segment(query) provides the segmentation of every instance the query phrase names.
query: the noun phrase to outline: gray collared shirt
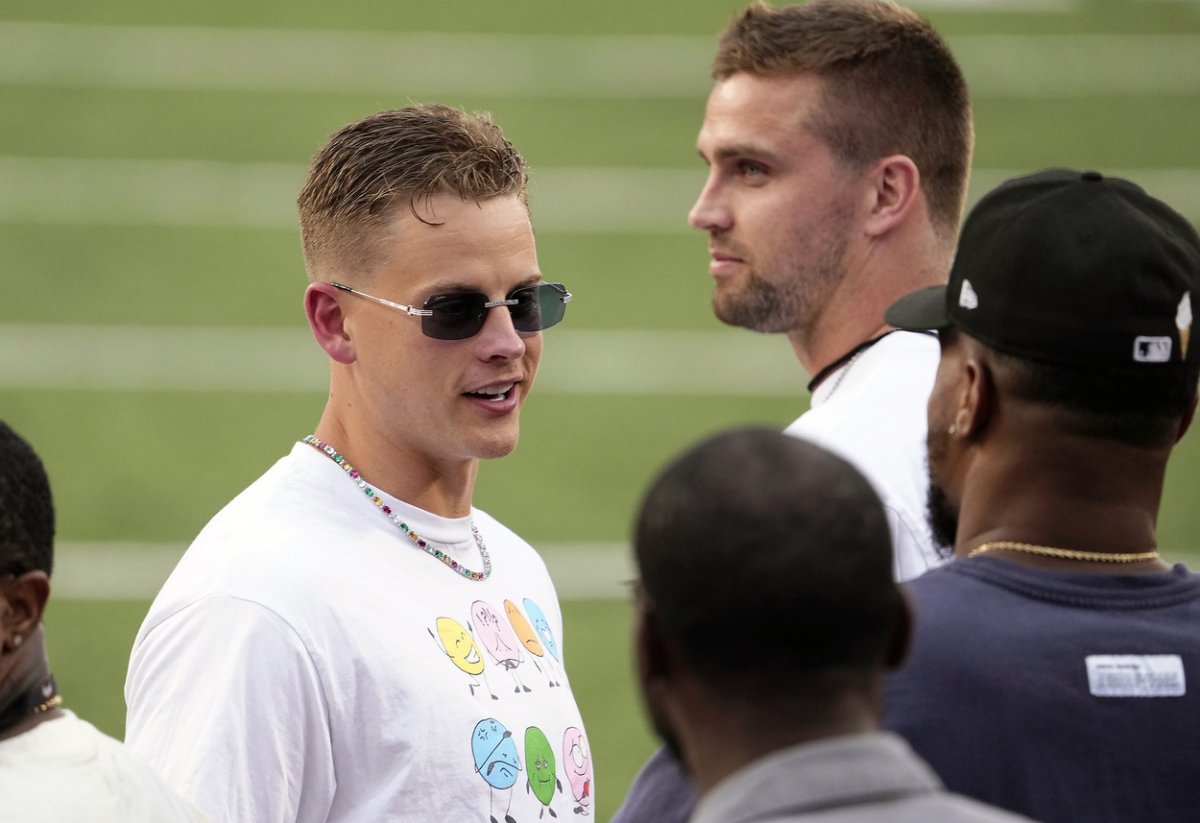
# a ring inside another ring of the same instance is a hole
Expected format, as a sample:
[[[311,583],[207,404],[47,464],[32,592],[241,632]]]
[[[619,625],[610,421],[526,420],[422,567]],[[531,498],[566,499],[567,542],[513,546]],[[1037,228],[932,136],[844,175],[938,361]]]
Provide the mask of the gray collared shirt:
[[[834,738],[787,748],[757,760],[722,781],[703,797],[689,823],[785,823],[789,821],[814,821],[848,823],[926,823],[934,819],[942,823],[1010,823],[1027,819],[946,792],[932,770],[914,754],[905,741],[891,733],[883,732]]]

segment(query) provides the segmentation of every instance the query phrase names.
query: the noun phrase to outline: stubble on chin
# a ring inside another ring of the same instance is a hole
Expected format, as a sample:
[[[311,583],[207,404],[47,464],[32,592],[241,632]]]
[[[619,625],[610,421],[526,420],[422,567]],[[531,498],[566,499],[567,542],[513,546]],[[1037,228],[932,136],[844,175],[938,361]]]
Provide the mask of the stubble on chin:
[[[762,257],[758,260],[768,268],[748,268],[742,282],[729,281],[716,287],[713,294],[713,313],[724,323],[762,333],[808,334],[831,296],[846,276],[845,265],[849,216],[844,210],[833,208],[813,233],[799,236],[782,256],[771,258],[774,262],[769,264]]]
[[[750,271],[742,288],[736,292],[718,287],[713,293],[712,304],[715,316],[721,321],[729,325],[765,334],[791,332],[795,327],[794,295],[787,290],[778,287]]]

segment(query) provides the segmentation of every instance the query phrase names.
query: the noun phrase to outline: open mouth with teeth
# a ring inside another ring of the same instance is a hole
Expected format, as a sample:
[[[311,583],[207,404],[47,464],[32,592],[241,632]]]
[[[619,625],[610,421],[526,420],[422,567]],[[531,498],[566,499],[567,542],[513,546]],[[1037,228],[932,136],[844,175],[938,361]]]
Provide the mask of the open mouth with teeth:
[[[466,395],[470,397],[476,397],[495,402],[501,401],[507,399],[515,385],[514,383],[507,383],[482,388],[478,390],[467,392]]]

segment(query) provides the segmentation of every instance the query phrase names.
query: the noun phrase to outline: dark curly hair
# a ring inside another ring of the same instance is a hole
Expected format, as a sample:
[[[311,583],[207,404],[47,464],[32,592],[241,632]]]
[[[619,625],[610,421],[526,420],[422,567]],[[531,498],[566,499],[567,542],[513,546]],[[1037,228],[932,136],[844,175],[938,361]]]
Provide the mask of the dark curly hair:
[[[55,518],[50,486],[43,464],[30,445],[5,423],[0,420],[0,574],[20,574],[39,569],[48,575],[52,572]]]

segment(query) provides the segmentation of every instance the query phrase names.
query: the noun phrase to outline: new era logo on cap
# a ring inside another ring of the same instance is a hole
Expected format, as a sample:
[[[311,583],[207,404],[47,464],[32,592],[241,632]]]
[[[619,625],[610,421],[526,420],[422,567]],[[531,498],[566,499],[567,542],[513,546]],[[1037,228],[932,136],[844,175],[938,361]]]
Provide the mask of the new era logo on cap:
[[[959,298],[959,306],[969,310],[977,309],[978,305],[978,297],[969,281],[964,278]]]

